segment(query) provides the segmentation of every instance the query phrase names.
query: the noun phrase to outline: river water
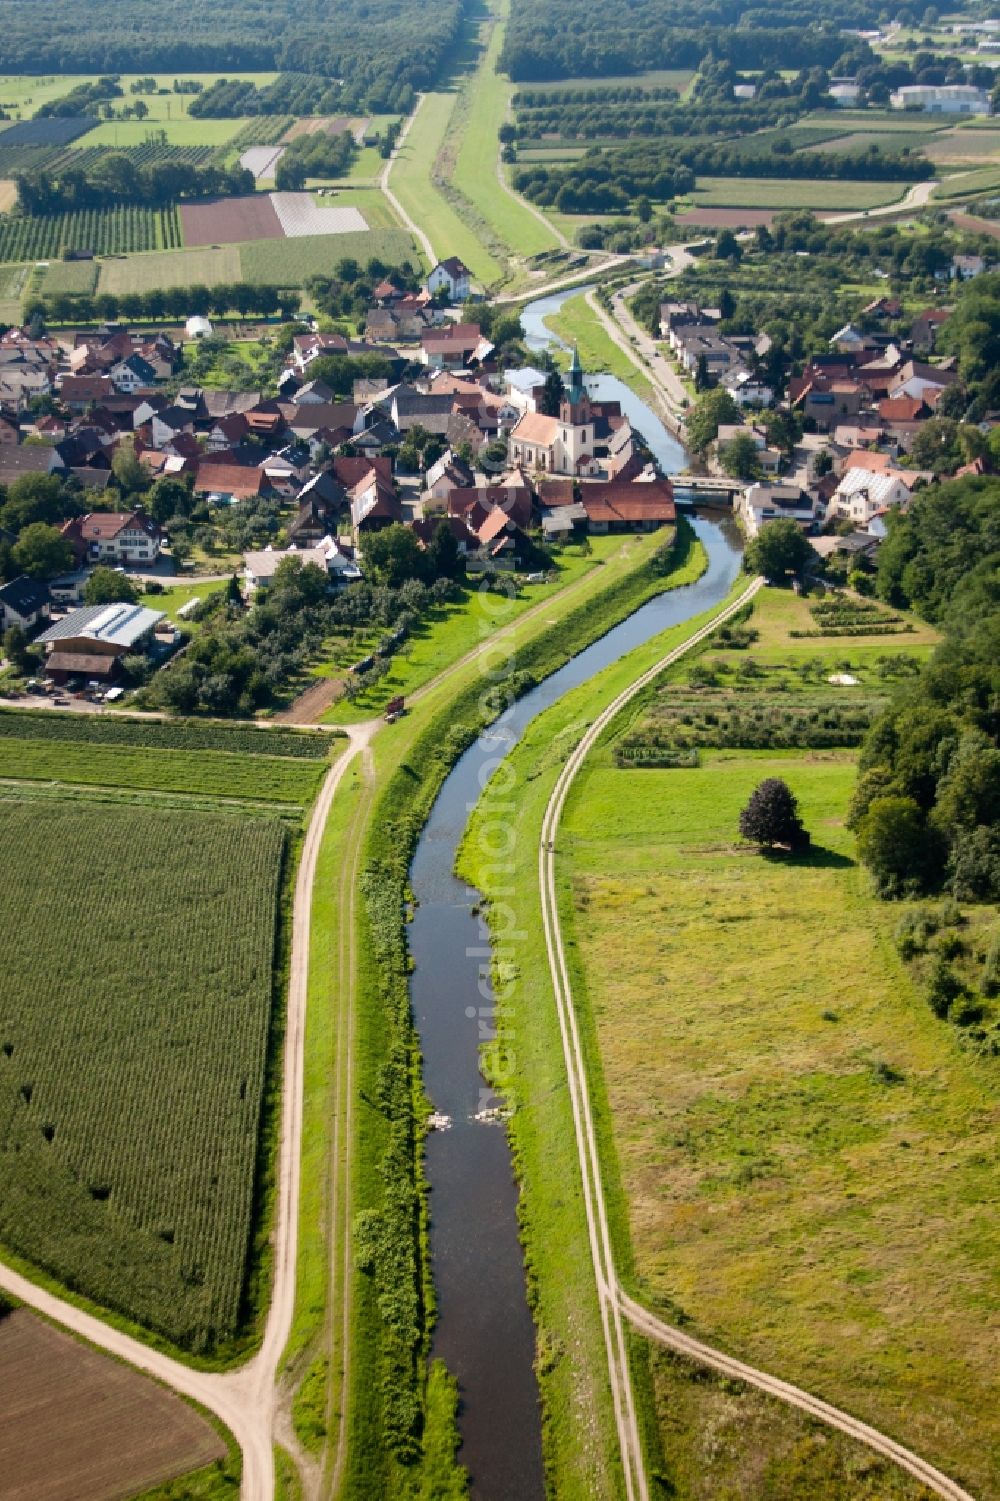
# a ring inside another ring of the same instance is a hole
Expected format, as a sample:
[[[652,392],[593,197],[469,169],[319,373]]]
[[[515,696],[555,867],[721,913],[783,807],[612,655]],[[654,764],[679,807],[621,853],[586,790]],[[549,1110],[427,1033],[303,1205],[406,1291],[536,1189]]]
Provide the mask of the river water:
[[[469,1469],[475,1501],[542,1501],[544,1493],[538,1389],[534,1371],[534,1329],[526,1298],[524,1263],[517,1231],[517,1191],[506,1134],[502,1127],[475,1117],[503,1101],[491,1094],[479,1071],[479,1049],[489,1035],[489,941],[475,911],[478,895],[453,875],[457,849],[472,809],[497,760],[515,744],[527,725],[566,693],[648,639],[723,600],[740,568],[740,547],[734,530],[703,516],[692,522],[710,558],[708,569],[698,582],[656,597],[522,698],[460,758],[444,783],[416,848],[410,880],[417,906],[408,933],[414,964],[410,995],[423,1056],[425,1087],[434,1110],[451,1118],[451,1128],[430,1133],[425,1150],[431,1214],[430,1247],[439,1310],[432,1350],[459,1380],[461,1460]],[[604,375],[587,384],[607,398],[617,398],[668,473],[683,467],[684,453],[655,416],[622,383]],[[554,340],[540,321],[569,293],[530,304],[521,317],[534,348]]]

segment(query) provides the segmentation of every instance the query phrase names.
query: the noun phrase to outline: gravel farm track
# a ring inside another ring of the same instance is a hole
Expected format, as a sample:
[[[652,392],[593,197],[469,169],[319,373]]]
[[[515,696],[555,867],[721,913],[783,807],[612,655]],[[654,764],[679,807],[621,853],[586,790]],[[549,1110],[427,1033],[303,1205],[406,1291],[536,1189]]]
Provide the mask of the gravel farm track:
[[[803,1390],[731,1357],[657,1318],[628,1295],[617,1278],[606,1209],[601,1164],[591,1109],[589,1087],[560,924],[556,880],[556,843],[561,815],[570,789],[590,750],[625,706],[669,667],[752,600],[764,582],[757,578],[726,609],[627,686],[592,722],[568,756],[545,809],[539,844],[539,877],[544,933],[563,1046],[593,1262],[628,1501],[648,1501],[649,1490],[634,1403],[623,1318],[642,1334],[692,1361],[744,1382],[858,1440],[903,1468],[944,1501],[974,1501],[958,1484],[893,1439]]]

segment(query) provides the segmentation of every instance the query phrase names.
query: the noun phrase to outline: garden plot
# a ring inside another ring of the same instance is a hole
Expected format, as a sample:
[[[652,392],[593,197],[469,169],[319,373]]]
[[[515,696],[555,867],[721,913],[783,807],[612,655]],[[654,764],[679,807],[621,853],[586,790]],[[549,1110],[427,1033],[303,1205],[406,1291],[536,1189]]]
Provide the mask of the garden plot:
[[[335,235],[368,231],[369,226],[362,213],[355,207],[329,207],[318,203],[312,195],[303,192],[271,193],[270,198],[285,236],[293,238],[316,235]]]
[[[279,145],[257,145],[249,148],[243,152],[239,159],[240,166],[254,174],[255,180],[259,181],[264,178],[273,177],[278,162],[284,153],[284,148]]]

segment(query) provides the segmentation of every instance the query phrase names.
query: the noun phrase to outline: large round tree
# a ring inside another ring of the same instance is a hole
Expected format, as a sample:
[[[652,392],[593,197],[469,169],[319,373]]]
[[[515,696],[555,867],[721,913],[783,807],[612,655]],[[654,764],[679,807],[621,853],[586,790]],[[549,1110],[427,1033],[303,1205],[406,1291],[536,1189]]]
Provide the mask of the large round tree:
[[[809,836],[799,817],[797,801],[787,784],[780,778],[768,778],[758,785],[740,815],[739,828],[742,837],[767,848],[779,845],[795,850],[809,847]]]

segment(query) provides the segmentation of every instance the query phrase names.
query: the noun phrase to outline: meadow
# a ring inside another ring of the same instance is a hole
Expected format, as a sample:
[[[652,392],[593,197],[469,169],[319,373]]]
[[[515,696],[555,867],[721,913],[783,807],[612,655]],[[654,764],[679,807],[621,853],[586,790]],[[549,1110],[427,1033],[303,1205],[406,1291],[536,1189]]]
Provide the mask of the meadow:
[[[606,372],[619,377],[641,396],[647,400],[652,393],[652,387],[637,365],[612,339],[587,301],[586,295],[582,292],[564,302],[556,313],[545,317],[545,324],[567,344],[577,346],[584,369],[590,372]]]
[[[278,240],[265,240],[239,245],[240,279],[254,285],[297,286],[313,275],[331,274],[340,260],[355,257],[363,263],[375,256],[390,265],[408,261],[417,265],[420,259],[409,233],[401,228],[379,228],[365,232],[310,236]]]
[[[502,277],[503,266],[481,243],[479,237],[465,223],[462,216],[443,194],[434,180],[435,163],[442,148],[448,138],[457,97],[455,93],[440,92],[424,95],[414,115],[404,143],[393,164],[389,179],[389,187],[404,209],[426,234],[438,258],[454,254],[461,258],[480,282],[489,285]]]
[[[465,196],[510,253],[525,257],[558,247],[558,241],[550,228],[507,188],[504,176],[498,181],[499,155],[498,130],[508,116],[512,86],[507,78],[495,70],[503,38],[503,27],[509,11],[509,0],[496,0],[489,40],[476,71],[464,81],[453,121],[460,131],[460,143],[451,173],[454,186]]]
[[[121,294],[197,285],[216,285],[240,281],[241,275],[241,247],[234,245],[220,247],[176,250],[171,252],[157,252],[102,260],[100,264],[98,291]]]
[[[988,1069],[929,1008],[891,942],[899,910],[873,901],[844,821],[856,774],[856,752],[835,745],[787,750],[711,749],[732,742],[735,712],[752,715],[762,692],[787,724],[816,705],[826,673],[848,669],[861,680],[855,709],[893,686],[878,658],[926,655],[934,633],[819,639],[792,635],[816,624],[806,600],[770,589],[759,597],[748,623],[760,638],[739,650],[712,643],[618,723],[615,740],[596,750],[573,789],[564,821],[562,905],[579,1006],[600,1068],[594,1075],[613,1196],[628,1244],[622,1253],[638,1295],[671,1321],[886,1428],[975,1490],[985,1484],[1000,1451],[994,1369],[983,1314],[988,1301],[988,1249],[998,1230],[989,1202],[997,1091]],[[748,1461],[739,1431],[752,1420],[759,1463],[797,1467],[810,1443],[764,1421],[758,1400],[709,1387],[699,1398],[684,1367],[660,1356],[650,1368],[667,1475],[681,1497],[720,1495]],[[806,856],[764,858],[737,841],[738,814],[755,785],[769,775],[785,778],[796,795],[814,846]],[[613,763],[621,739],[646,733],[670,723],[700,744],[698,766],[661,770],[618,769]],[[826,1450],[807,1457],[814,1487],[824,1474],[833,1494],[893,1496],[892,1479],[853,1478]],[[699,708],[697,686],[705,669],[717,677]]]
[[[9,876],[5,909],[5,997],[0,1014],[0,1136],[5,1166],[0,1228],[3,1245],[72,1289],[190,1349],[211,1352],[240,1329],[254,1204],[254,1182],[271,1017],[278,907],[286,834],[278,821],[145,808],[6,802],[0,806],[0,851]]]

